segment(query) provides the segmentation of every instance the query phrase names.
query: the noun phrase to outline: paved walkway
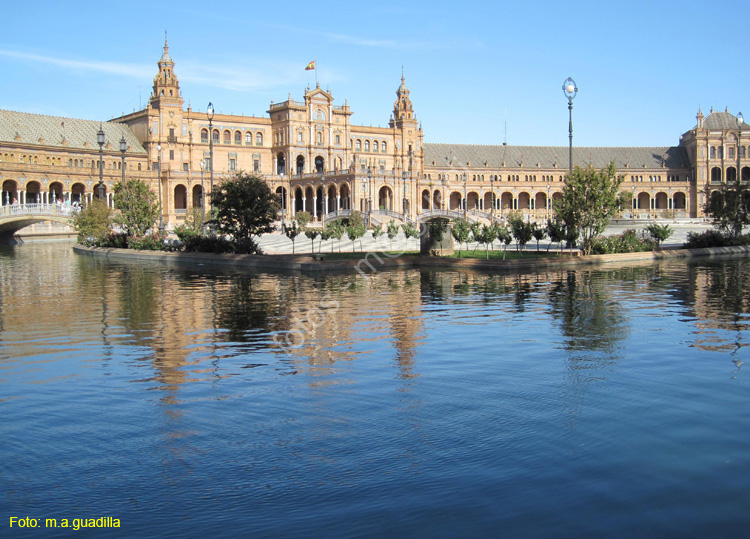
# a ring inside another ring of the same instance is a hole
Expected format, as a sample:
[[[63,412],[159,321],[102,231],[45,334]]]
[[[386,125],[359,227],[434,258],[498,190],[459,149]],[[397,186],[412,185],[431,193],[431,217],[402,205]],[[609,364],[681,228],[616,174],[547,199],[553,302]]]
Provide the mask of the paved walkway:
[[[405,239],[402,230],[392,243],[384,233],[375,241],[369,231],[361,240],[357,240],[353,247],[351,241],[344,235],[341,240],[329,240],[325,241],[315,240],[315,252],[329,253],[333,248],[334,252],[347,252],[364,250],[364,252],[383,251],[419,251],[419,239]],[[688,232],[701,232],[710,228],[710,223],[698,220],[677,222],[665,221],[661,222],[670,226],[674,231],[673,235],[662,246],[680,246],[686,241]],[[292,241],[278,231],[271,234],[263,235],[258,243],[265,254],[291,254],[293,250]],[[619,234],[628,229],[644,230],[649,223],[616,223],[606,229],[605,235],[612,235]],[[294,254],[312,253],[312,242],[302,233],[296,239],[294,244]],[[543,240],[539,245],[540,249],[546,250],[550,240]],[[536,241],[532,240],[527,246],[527,250],[536,250]],[[503,245],[499,242],[495,242],[495,250],[501,250]],[[477,244],[470,242],[468,249],[473,250]],[[515,241],[508,246],[515,250]],[[477,248],[483,251],[484,245]]]

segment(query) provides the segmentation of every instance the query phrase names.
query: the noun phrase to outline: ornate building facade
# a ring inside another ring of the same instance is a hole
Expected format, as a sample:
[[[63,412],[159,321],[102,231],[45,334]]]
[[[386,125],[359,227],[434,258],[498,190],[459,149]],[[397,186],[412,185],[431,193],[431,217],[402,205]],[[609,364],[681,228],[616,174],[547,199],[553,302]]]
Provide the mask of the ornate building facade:
[[[331,91],[307,87],[302,100],[272,101],[265,117],[217,114],[212,117],[185,104],[175,66],[165,42],[147,107],[104,123],[0,110],[0,179],[2,204],[62,201],[83,203],[98,195],[100,154],[105,197],[111,202],[112,186],[125,175],[148,181],[162,202],[164,222],[168,231],[183,222],[191,209],[204,207],[211,185],[242,171],[262,176],[281,199],[280,219],[292,219],[297,211],[308,211],[318,222],[342,216],[353,210],[367,212],[376,224],[391,219],[413,221],[443,214],[485,220],[506,216],[509,211],[520,211],[531,219],[545,219],[551,215],[553,201],[561,195],[568,166],[568,147],[496,146],[425,143],[403,73],[387,128],[353,125],[350,104],[336,105]],[[682,135],[677,146],[655,147],[575,147],[572,154],[575,165],[602,168],[613,162],[625,179],[622,189],[633,193],[632,207],[624,212],[624,218],[702,218],[707,192],[739,177],[750,182],[750,127],[731,113],[711,111],[707,117],[699,110],[695,127]],[[106,141],[100,151],[95,133],[102,128]]]

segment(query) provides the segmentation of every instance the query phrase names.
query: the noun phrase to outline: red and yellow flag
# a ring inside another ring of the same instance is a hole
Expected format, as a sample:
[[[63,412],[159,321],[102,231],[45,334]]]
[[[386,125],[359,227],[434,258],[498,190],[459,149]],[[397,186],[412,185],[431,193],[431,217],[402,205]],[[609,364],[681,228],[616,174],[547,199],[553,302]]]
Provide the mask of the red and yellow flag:
[[[306,66],[305,70],[314,70],[316,69],[315,65],[315,61],[313,60]]]

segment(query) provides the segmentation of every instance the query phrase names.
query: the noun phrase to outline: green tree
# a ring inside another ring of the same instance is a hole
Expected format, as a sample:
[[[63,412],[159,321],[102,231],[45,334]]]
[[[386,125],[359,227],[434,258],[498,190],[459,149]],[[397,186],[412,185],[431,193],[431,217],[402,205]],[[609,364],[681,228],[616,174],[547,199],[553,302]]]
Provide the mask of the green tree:
[[[561,250],[562,241],[566,239],[565,223],[558,218],[554,219],[547,219],[546,230],[547,235],[550,239],[550,243],[548,246],[548,252],[552,243],[557,243]]]
[[[303,231],[305,232],[304,233],[307,238],[311,240],[312,246],[312,251],[310,251],[314,254],[315,253],[314,246],[314,242],[315,238],[320,234],[319,230],[315,229],[307,229]]]
[[[592,240],[603,232],[612,217],[624,203],[624,197],[618,192],[624,179],[622,175],[618,176],[614,163],[610,163],[606,168],[598,171],[592,167],[586,168],[576,167],[572,173],[567,174],[561,198],[555,201],[554,207],[556,214],[565,224],[572,237],[574,231],[582,240],[581,245],[583,254],[590,254],[592,246]]]
[[[161,208],[156,199],[156,195],[145,182],[139,179],[131,179],[124,182],[117,182],[114,186],[114,204],[117,210],[114,217],[114,222],[120,226],[129,237],[142,236],[153,227],[159,218]]]
[[[741,236],[743,227],[750,224],[750,188],[747,183],[743,183],[739,180],[731,184],[726,184],[711,193],[706,203],[704,211],[712,220],[713,224],[718,230],[735,238]]]
[[[235,178],[221,183],[214,190],[211,194],[211,201],[214,207],[215,215],[211,222],[215,224],[221,233],[231,235],[238,253],[261,253],[260,249],[252,237],[273,231],[278,209],[278,198],[271,190],[266,182],[257,176],[238,174]]]
[[[517,250],[521,250],[525,248],[525,245],[532,239],[532,227],[530,223],[526,222],[523,218],[523,216],[518,213],[511,213],[508,217],[512,235],[516,239],[517,245]]]
[[[105,203],[99,199],[95,199],[81,209],[71,217],[71,226],[77,231],[77,238],[79,243],[89,243],[89,237],[95,245],[100,243],[111,233],[112,229],[111,211]]]
[[[413,238],[419,238],[420,234],[420,230],[412,223],[407,223],[401,226],[407,241],[407,247],[408,245],[408,239]]]
[[[346,228],[346,232],[348,237],[352,243],[352,253],[354,250],[354,242],[358,239],[360,239],[360,251],[362,251],[362,246],[361,239],[365,234],[367,229],[362,219],[360,214],[356,212],[359,218],[360,219],[351,219]],[[351,217],[354,218],[354,212]]]
[[[486,253],[486,259],[490,258],[489,257],[489,247],[497,238],[498,230],[496,226],[491,224],[492,225],[482,225],[478,230],[474,232],[474,239],[480,244],[485,245]]]
[[[392,241],[398,234],[400,230],[399,224],[395,220],[391,220],[388,224],[386,233],[390,241],[390,248],[392,251]]]
[[[453,224],[451,229],[451,233],[455,241],[457,241],[459,245],[459,253],[458,257],[461,258],[461,244],[466,242],[468,250],[468,242],[470,238],[471,234],[471,225],[467,220],[463,219],[457,219]]]
[[[503,243],[503,261],[506,258],[507,246],[511,243],[513,238],[511,232],[506,226],[502,225],[497,225],[496,227],[497,239]]]
[[[539,242],[544,239],[547,233],[545,228],[541,226],[537,223],[533,223],[531,226],[531,233],[537,243],[537,252],[539,252]]]
[[[379,226],[373,226],[371,229],[372,237],[376,242],[378,238],[386,232]]]
[[[654,240],[656,241],[656,250],[660,250],[661,242],[666,240],[673,234],[674,230],[670,228],[668,224],[666,225],[660,225],[655,223],[646,227],[646,229]]]
[[[295,254],[295,243],[296,237],[302,233],[302,228],[298,226],[298,223],[294,220],[291,225],[282,224],[282,230],[285,235],[293,242],[293,254]]]
[[[299,224],[300,228],[304,230],[307,226],[312,220],[312,216],[309,212],[305,211],[301,211],[296,213],[294,217],[295,221]]]
[[[336,239],[339,243],[339,253],[341,250],[341,240],[343,236],[346,231],[343,225],[341,220],[337,220],[327,226],[331,233],[331,237]]]

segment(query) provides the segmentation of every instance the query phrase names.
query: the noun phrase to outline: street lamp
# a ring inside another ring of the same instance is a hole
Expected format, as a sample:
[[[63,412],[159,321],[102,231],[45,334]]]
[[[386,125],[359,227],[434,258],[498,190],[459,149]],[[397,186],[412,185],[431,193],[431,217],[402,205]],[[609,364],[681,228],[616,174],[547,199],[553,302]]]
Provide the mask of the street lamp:
[[[406,207],[407,201],[406,194],[406,190],[407,172],[404,170],[402,174],[403,190],[403,197],[402,206],[404,217],[404,222],[406,219],[406,215],[407,211]]]
[[[125,182],[125,172],[126,168],[125,161],[125,155],[127,148],[127,143],[123,135],[120,141],[120,149],[122,156],[122,181],[123,187]]]
[[[214,109],[213,105],[210,101],[207,108],[207,115],[209,122],[209,141],[210,147],[209,154],[210,152],[209,159],[210,187],[210,195],[212,195],[213,189],[213,140],[212,121],[214,117]],[[210,206],[211,214],[211,218],[213,218],[213,204],[212,200]]]
[[[495,204],[494,183],[494,175],[490,174],[491,194],[490,200],[491,204],[491,223],[494,223],[494,208]]]
[[[742,128],[744,121],[743,115],[740,111],[737,116],[738,128],[738,136],[737,159],[737,175],[738,181],[742,182],[741,156],[740,156]]]
[[[104,135],[102,124],[100,124],[100,128],[97,134],[97,142],[100,148],[99,153],[99,182],[98,186],[99,198],[100,200],[104,198],[103,168],[103,146],[105,142],[105,133]]]
[[[370,225],[371,217],[371,211],[372,201],[371,192],[372,188],[373,174],[372,167],[368,165],[367,174],[368,181],[367,190],[367,200],[366,202],[368,227]]]
[[[201,176],[201,188],[200,207],[202,211],[204,208],[204,186],[203,179],[205,164],[205,160],[201,160],[200,162]]]
[[[572,78],[568,77],[564,82],[562,87],[564,94],[568,100],[569,116],[569,170],[572,174],[573,167],[572,160],[573,129],[572,126],[572,107],[573,109],[572,100],[576,97],[578,89],[575,82]]]
[[[464,220],[466,220],[467,214],[468,201],[467,198],[467,176],[465,172],[463,175],[464,195],[463,200]]]
[[[158,190],[160,211],[159,216],[159,230],[160,236],[164,231],[163,217],[162,194],[162,169],[161,146],[157,144],[156,148],[158,153]]]

